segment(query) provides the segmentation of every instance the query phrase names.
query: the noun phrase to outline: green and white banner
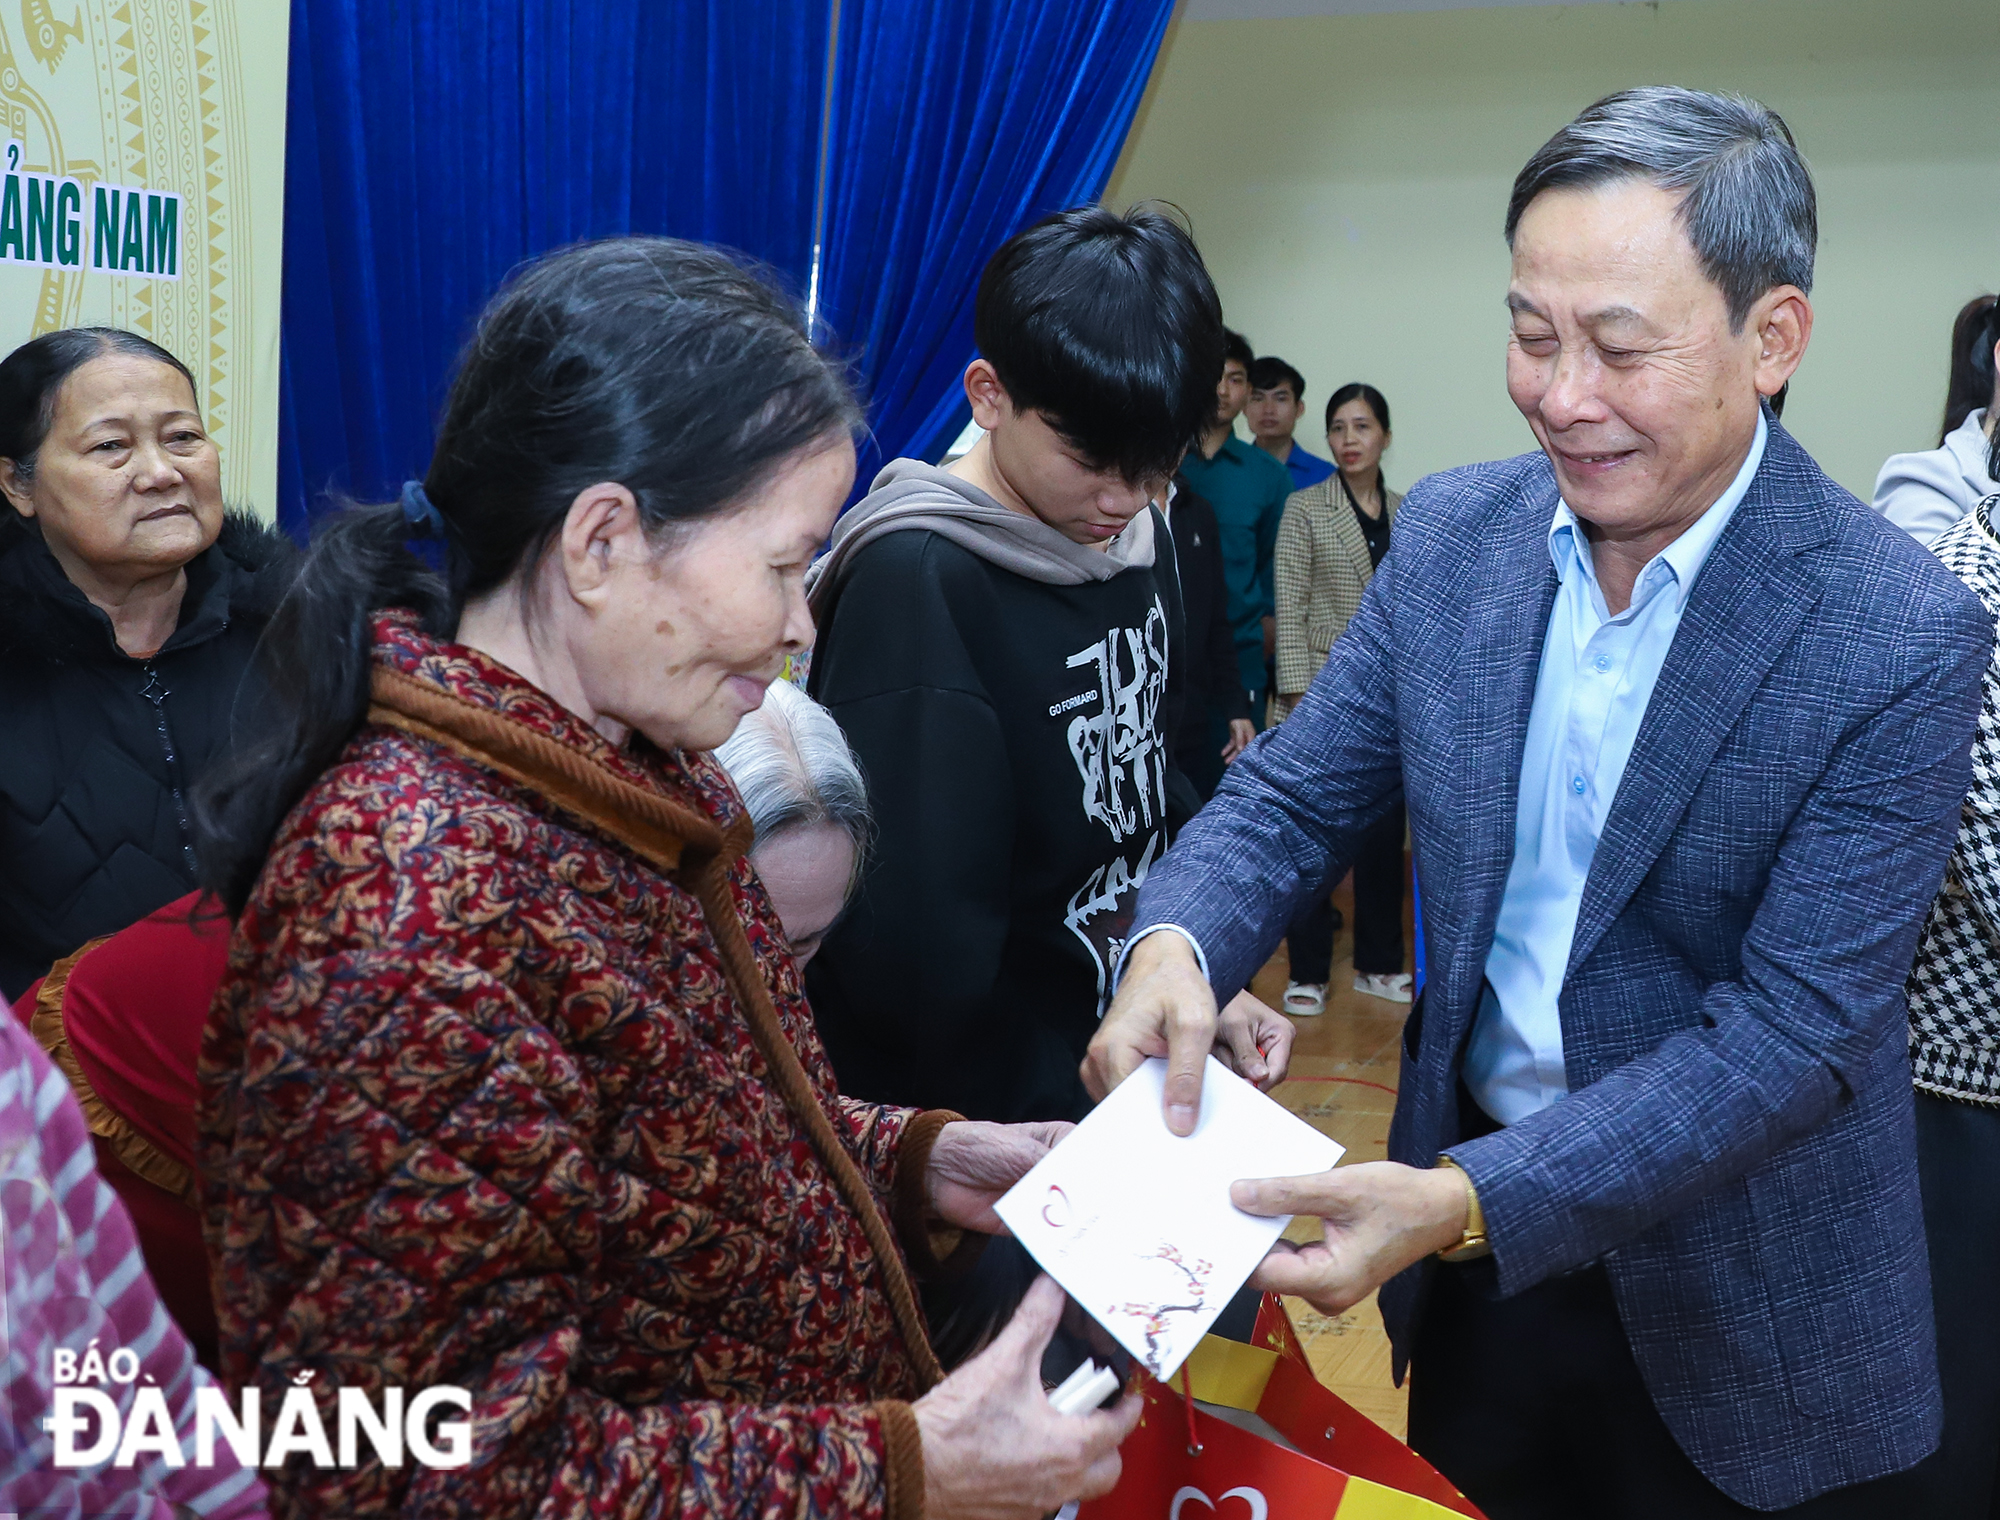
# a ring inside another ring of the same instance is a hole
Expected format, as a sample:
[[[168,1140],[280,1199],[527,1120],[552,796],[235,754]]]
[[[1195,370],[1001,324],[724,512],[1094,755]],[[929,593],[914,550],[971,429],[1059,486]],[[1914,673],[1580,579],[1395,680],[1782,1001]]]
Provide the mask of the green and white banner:
[[[166,279],[181,278],[181,195],[134,186],[90,184],[72,177],[37,173],[21,168],[27,159],[23,143],[6,143],[0,180],[0,264],[23,264],[48,269],[93,270]]]
[[[269,518],[275,511],[276,453],[288,6],[280,0],[21,0],[0,6],[0,355],[40,332],[81,325],[108,325],[141,332],[177,355],[195,376],[205,421],[221,448],[226,498]]]

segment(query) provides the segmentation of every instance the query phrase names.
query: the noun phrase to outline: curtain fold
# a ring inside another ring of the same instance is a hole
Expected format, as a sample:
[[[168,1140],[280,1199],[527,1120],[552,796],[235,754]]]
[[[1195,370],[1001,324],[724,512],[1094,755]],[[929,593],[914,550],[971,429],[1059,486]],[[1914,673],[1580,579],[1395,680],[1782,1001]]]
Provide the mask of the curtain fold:
[[[481,0],[481,4],[365,0],[292,0],[287,149],[279,521],[299,532],[333,489],[380,500],[426,467],[450,366],[484,300],[522,259],[579,239],[631,232],[664,233],[731,245],[769,263],[801,294],[810,262],[813,199],[831,0],[678,0],[669,6],[642,0]]]
[[[1047,212],[1096,200],[1110,177],[1173,12],[1173,0],[1104,0],[1087,6],[1040,0],[845,0],[840,13],[822,274],[821,316],[855,357],[866,385],[873,436],[863,443],[857,493],[887,459],[903,455],[936,459],[969,418],[959,379],[974,353],[971,309],[980,270],[1005,238]]]
[[[664,233],[726,244],[768,262],[800,296],[809,278],[832,0],[675,0],[484,0],[292,0],[279,461],[279,521],[301,532],[334,490],[379,500],[426,467],[451,363],[482,303],[522,259],[575,240],[631,232]],[[1083,7],[1045,0],[842,0],[828,147],[820,316],[854,363],[871,412],[858,486],[897,453],[935,458],[967,418],[958,378],[972,354],[971,300],[982,264],[1006,237],[1040,215],[1102,194],[1172,14],[1173,0],[1108,0]]]

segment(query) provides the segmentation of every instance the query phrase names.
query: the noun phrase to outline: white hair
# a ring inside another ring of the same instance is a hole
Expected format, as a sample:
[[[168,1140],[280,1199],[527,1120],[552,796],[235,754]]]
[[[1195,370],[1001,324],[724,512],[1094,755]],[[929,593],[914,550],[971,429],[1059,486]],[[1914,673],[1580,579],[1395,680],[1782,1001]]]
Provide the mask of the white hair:
[[[743,719],[730,739],[714,753],[731,776],[752,820],[758,845],[790,829],[828,822],[846,832],[854,845],[855,864],[849,890],[857,878],[874,830],[865,785],[852,751],[832,714],[787,680],[773,681],[761,706]]]

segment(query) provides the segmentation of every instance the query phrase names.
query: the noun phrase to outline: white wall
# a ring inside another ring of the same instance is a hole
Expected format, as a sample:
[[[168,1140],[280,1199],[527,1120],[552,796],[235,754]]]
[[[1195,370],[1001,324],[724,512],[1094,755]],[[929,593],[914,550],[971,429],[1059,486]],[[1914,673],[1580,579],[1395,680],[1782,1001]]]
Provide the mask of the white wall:
[[[1308,377],[1308,416],[1299,437],[1314,444],[1318,401],[1347,380],[1371,380],[1389,396],[1396,430],[1388,476],[1399,487],[1432,470],[1534,447],[1503,389],[1505,250],[1500,228],[1512,175],[1554,129],[1602,93],[1644,83],[1674,83],[1753,94],[1787,117],[1816,175],[1821,219],[1815,337],[1791,393],[1785,421],[1834,476],[1865,498],[1885,454],[1935,444],[1952,315],[1971,295],[2000,287],[2000,0],[1661,0],[1644,3],[1181,21],[1174,27],[1108,199],[1117,206],[1157,196],[1187,210],[1232,322],[1260,352],[1284,355]]]

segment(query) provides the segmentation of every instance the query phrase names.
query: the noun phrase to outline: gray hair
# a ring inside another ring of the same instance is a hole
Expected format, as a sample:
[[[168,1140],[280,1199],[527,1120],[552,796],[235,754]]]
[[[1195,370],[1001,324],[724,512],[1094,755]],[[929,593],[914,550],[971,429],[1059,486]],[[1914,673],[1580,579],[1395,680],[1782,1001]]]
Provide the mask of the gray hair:
[[[772,682],[760,707],[745,717],[729,740],[714,752],[732,778],[751,818],[757,845],[793,828],[828,822],[846,832],[854,844],[856,880],[873,835],[873,824],[861,771],[842,732],[832,714],[787,680]]]
[[[1776,113],[1748,98],[1669,87],[1648,87],[1613,93],[1590,106],[1540,148],[1515,178],[1504,230],[1510,247],[1526,206],[1546,189],[1593,187],[1624,178],[1644,177],[1665,190],[1685,192],[1676,213],[1707,275],[1723,291],[1733,331],[1740,331],[1753,303],[1780,284],[1811,290],[1817,237],[1816,199],[1813,183],[1788,127]]]

